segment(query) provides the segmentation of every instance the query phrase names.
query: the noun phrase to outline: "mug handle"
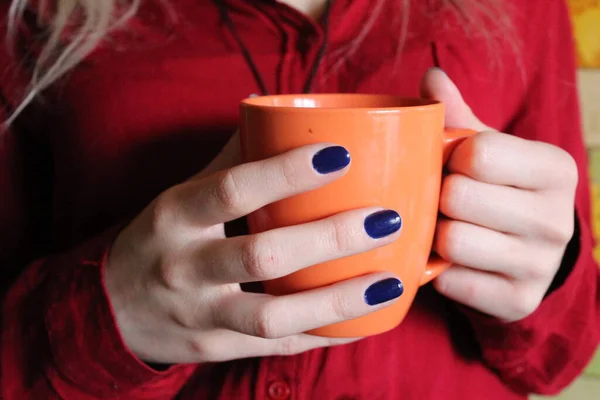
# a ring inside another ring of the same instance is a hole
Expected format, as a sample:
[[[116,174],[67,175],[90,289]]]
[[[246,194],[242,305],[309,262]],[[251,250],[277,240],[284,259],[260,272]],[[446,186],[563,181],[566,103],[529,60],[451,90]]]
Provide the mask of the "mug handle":
[[[476,134],[477,132],[469,129],[449,128],[445,128],[443,135],[443,165],[446,165],[454,149],[465,139]],[[426,268],[421,278],[420,285],[424,285],[434,279],[451,265],[451,263],[445,260],[438,255],[432,253],[427,263]]]

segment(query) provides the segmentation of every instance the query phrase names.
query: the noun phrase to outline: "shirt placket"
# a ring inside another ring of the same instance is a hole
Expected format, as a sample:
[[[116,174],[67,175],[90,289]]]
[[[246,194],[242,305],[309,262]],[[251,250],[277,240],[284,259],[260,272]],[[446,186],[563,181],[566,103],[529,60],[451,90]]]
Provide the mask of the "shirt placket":
[[[324,37],[322,27],[311,19],[297,11],[281,3],[276,3],[274,8],[277,15],[277,19],[281,24],[281,29],[283,36],[282,57],[280,67],[280,71],[278,83],[278,93],[301,93],[308,78],[323,42]],[[315,84],[319,83],[316,75],[314,82]]]
[[[255,388],[255,398],[258,400],[298,400],[298,381],[295,376],[296,372],[296,357],[283,357],[277,356],[264,358],[260,360],[260,364],[258,378]]]

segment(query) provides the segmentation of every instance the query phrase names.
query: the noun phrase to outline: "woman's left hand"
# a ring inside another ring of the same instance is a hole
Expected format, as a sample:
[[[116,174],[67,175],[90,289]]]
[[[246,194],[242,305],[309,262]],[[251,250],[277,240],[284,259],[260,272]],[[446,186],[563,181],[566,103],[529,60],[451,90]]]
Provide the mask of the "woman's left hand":
[[[434,285],[440,293],[458,302],[507,322],[523,319],[535,311],[544,297],[559,268],[567,245],[574,232],[574,199],[578,178],[577,167],[572,157],[562,149],[546,143],[531,141],[495,131],[482,123],[465,103],[457,88],[441,70],[433,69],[427,73],[422,83],[423,95],[442,101],[446,104],[446,126],[474,129],[480,133],[463,141],[452,154],[447,166],[449,174],[443,180],[440,209],[445,218],[438,222],[434,250],[454,265],[435,280]]]

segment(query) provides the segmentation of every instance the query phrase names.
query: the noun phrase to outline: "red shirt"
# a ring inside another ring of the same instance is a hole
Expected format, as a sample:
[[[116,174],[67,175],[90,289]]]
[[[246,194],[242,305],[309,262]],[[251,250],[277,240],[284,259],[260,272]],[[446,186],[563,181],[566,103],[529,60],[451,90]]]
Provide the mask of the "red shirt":
[[[237,125],[238,101],[259,90],[236,44],[212,1],[170,0],[175,22],[154,2],[146,1],[127,33],[117,34],[25,112],[0,141],[0,268],[3,286],[0,377],[2,399],[295,399],[523,399],[528,392],[555,393],[573,380],[591,357],[599,341],[599,271],[592,257],[585,150],[580,129],[572,35],[567,10],[562,0],[506,0],[515,31],[508,35],[491,21],[465,31],[452,13],[429,6],[436,2],[413,2],[407,36],[400,57],[396,57],[402,22],[400,1],[388,0],[366,37],[349,53],[346,47],[359,33],[373,10],[372,0],[337,0],[331,12],[329,50],[319,69],[314,86],[315,92],[372,92],[417,96],[420,77],[437,59],[485,124],[528,139],[545,141],[568,150],[580,165],[580,180],[575,209],[577,228],[552,289],[536,312],[522,321],[506,324],[465,309],[436,293],[430,286],[422,288],[405,322],[393,331],[346,346],[310,351],[296,356],[246,359],[216,364],[175,366],[159,372],[145,365],[127,350],[121,339],[102,282],[103,257],[112,242],[116,231],[161,191],[200,170],[220,148]],[[290,8],[270,0],[254,1],[228,0],[231,16],[272,92],[300,92],[324,37],[321,27]],[[6,110],[15,105],[28,73],[11,62],[0,44],[0,97]],[[4,20],[8,1],[0,0]]]

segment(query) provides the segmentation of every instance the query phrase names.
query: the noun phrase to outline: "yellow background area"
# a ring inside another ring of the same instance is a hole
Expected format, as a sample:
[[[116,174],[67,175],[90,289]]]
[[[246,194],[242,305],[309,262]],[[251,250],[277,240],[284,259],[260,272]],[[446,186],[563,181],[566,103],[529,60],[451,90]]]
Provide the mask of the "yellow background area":
[[[600,68],[600,0],[568,0],[571,9],[571,13],[577,45],[577,54],[579,65],[585,68]]]

